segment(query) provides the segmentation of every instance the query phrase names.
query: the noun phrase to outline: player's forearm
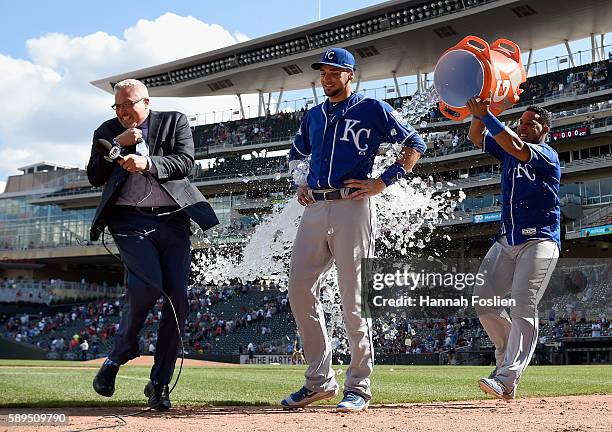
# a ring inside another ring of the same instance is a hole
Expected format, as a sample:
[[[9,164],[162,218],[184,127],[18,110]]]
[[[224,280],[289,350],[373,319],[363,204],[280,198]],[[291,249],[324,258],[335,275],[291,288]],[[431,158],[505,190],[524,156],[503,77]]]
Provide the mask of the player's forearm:
[[[376,192],[377,194],[385,188],[393,184],[405,176],[407,172],[411,172],[414,166],[422,154],[417,149],[410,147],[404,147],[399,156],[394,163],[386,168],[377,180],[382,189]]]
[[[473,117],[468,134],[469,140],[478,148],[482,148],[484,128],[485,127],[481,120],[478,119]]]
[[[421,153],[415,149],[410,147],[404,147],[399,156],[396,162],[402,165],[406,171],[406,172],[410,172],[421,156]]]

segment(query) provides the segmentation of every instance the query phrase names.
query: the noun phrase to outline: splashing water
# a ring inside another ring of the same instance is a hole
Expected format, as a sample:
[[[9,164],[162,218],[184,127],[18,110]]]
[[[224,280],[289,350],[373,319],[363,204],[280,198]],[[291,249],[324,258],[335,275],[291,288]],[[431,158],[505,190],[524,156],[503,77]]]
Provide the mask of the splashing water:
[[[416,93],[404,103],[399,114],[410,124],[415,125],[419,124],[421,127],[425,127],[428,123],[422,124],[421,119],[425,116],[436,106],[439,101],[439,96],[434,87],[432,86],[419,93]]]
[[[434,182],[432,176],[426,179],[416,178],[409,180],[403,179],[372,198],[378,217],[376,239],[389,250],[395,251],[399,255],[409,257],[417,250],[423,250],[431,240],[437,223],[443,220],[454,219],[453,210],[466,197],[462,190],[454,199],[449,191],[444,191],[442,182]],[[287,286],[291,250],[304,208],[297,203],[294,196],[285,204],[275,206],[271,215],[259,224],[243,249],[242,258],[235,254],[218,254],[213,251],[191,266],[200,275],[198,279],[206,283],[220,284],[236,278],[244,282],[263,277],[275,277],[282,292]],[[321,298],[328,332],[333,348],[337,353],[344,354],[349,351],[342,315],[336,268],[332,266],[323,283]],[[399,115],[407,123],[424,127],[428,124],[420,120],[438,103],[438,97],[433,87],[415,95],[404,104]],[[377,178],[386,167],[393,163],[401,150],[401,145],[389,145],[385,153],[376,157],[371,178]],[[397,335],[395,317],[391,317],[388,322],[380,322],[377,327],[385,339],[394,339]],[[300,162],[291,173],[296,183],[302,183],[308,171],[307,162]],[[431,252],[439,257],[439,252]]]

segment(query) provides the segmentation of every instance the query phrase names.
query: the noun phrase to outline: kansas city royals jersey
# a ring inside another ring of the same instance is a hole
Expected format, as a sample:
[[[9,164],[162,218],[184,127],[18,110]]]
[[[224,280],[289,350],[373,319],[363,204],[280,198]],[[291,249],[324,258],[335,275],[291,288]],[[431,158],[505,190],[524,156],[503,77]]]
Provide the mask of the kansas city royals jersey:
[[[501,163],[502,217],[502,225],[498,237],[505,234],[510,245],[517,245],[533,239],[552,239],[560,246],[560,209],[559,190],[561,173],[558,155],[548,144],[536,144],[526,143],[531,152],[531,159],[527,162],[522,162],[506,152],[488,132],[484,135],[483,150],[498,159]]]
[[[385,102],[370,98],[358,93],[354,93],[344,101],[334,104],[327,100],[309,110],[304,117],[289,154],[289,160],[304,159],[310,155],[310,165],[307,183],[311,189],[344,188],[344,181],[350,179],[366,180],[371,172],[375,158],[381,143],[397,143],[414,148],[422,154],[426,147],[421,137]]]

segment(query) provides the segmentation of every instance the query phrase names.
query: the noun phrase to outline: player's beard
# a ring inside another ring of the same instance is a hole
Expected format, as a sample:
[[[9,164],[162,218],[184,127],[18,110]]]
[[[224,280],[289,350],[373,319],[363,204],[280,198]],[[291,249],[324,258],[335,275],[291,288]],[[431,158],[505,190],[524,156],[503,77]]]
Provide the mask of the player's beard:
[[[328,90],[324,88],[324,92],[327,97],[332,98],[336,96],[342,92],[343,88],[341,86],[340,88],[332,89]]]
[[[349,82],[348,82],[343,86],[341,86],[337,88],[328,90],[323,87],[324,92],[325,94],[328,98],[332,98],[338,95],[345,90],[349,84]]]

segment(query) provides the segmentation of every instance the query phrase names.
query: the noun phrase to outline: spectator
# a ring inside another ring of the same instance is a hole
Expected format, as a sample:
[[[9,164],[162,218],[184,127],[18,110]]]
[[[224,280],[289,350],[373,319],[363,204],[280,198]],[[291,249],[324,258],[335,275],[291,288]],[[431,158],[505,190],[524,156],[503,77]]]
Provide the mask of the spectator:
[[[80,345],[81,353],[81,358],[84,362],[85,361],[87,360],[87,356],[89,349],[89,344],[87,340],[88,339],[83,339]]]

